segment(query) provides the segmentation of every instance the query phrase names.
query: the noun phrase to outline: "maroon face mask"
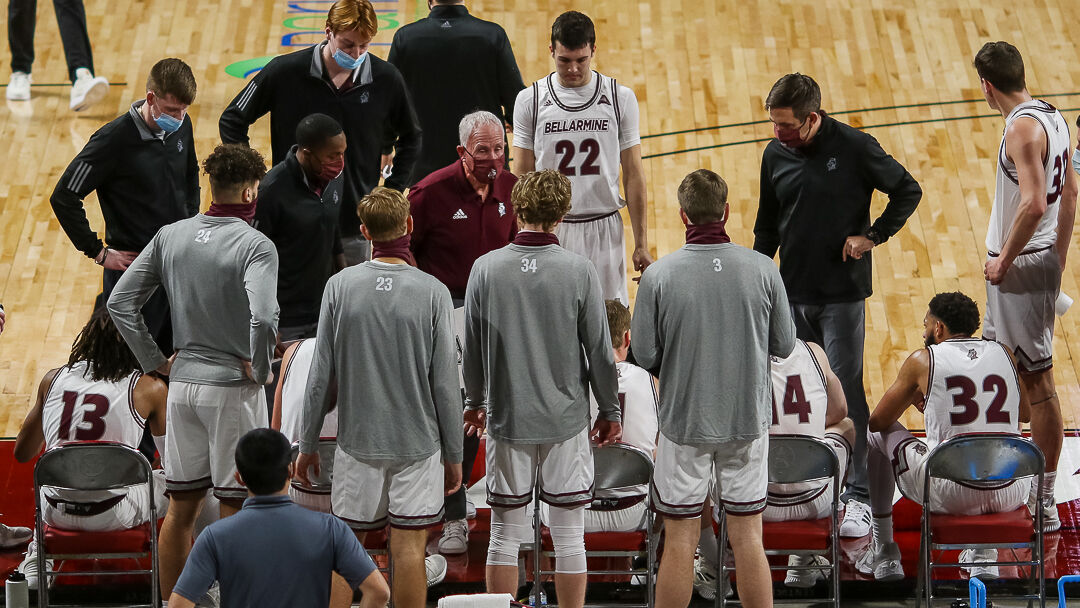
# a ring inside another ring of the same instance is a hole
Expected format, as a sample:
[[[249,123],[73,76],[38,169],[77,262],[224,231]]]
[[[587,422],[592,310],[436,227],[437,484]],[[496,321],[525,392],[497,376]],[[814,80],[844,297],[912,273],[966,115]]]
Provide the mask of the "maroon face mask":
[[[796,128],[792,129],[784,129],[773,123],[774,133],[779,142],[791,148],[800,148],[807,145],[808,141],[802,137],[801,132],[810,119],[809,115],[805,121]]]
[[[320,196],[327,185],[343,171],[344,165],[344,158],[340,158],[335,161],[320,166],[316,175],[309,180],[314,191]]]
[[[490,159],[478,159],[466,150],[465,151],[473,163],[470,172],[475,179],[483,184],[490,184],[494,182],[502,172],[505,163],[503,155]]]

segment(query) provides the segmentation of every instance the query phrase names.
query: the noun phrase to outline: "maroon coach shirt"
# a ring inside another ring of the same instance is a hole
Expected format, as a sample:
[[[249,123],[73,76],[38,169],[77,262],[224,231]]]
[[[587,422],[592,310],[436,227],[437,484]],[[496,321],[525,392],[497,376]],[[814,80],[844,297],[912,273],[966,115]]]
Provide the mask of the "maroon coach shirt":
[[[414,224],[411,246],[419,268],[434,276],[447,286],[452,297],[459,300],[464,298],[469,275],[475,260],[485,253],[506,246],[517,232],[516,218],[510,200],[511,191],[518,178],[507,171],[502,172],[490,188],[486,199],[482,200],[467,180],[460,160],[448,166],[433,172],[410,189],[408,197]]]

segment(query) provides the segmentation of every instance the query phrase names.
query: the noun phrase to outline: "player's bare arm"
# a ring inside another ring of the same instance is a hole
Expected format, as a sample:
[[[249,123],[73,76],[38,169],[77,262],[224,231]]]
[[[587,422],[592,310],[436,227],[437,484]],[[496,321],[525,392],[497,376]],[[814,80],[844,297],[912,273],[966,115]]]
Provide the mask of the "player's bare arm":
[[[870,432],[882,432],[898,421],[903,414],[921,395],[925,395],[927,385],[929,381],[929,350],[921,349],[909,355],[902,366],[895,381],[885,393],[870,416],[868,427]]]
[[[620,160],[622,171],[624,192],[626,199],[634,240],[634,247],[632,255],[632,260],[635,270],[640,271],[644,270],[653,260],[649,252],[647,236],[647,192],[644,172],[642,163],[641,148],[640,144],[621,151]]]
[[[826,353],[818,344],[811,342],[806,343],[821,369],[825,373],[827,396],[828,400],[825,421],[826,428],[837,424],[847,416],[847,401],[840,380],[832,370]]]
[[[481,408],[474,409],[465,409],[463,416],[464,421],[463,425],[466,436],[474,436],[479,437],[483,432],[486,427],[486,410]]]
[[[1065,175],[1065,183],[1059,203],[1056,245],[1061,267],[1064,270],[1073,231],[1079,186],[1077,182],[1077,176],[1075,172],[1063,167]]]
[[[1047,143],[1045,131],[1036,119],[1024,116],[1015,120],[1006,132],[1005,141],[1007,156],[1016,167],[1021,199],[1007,239],[999,256],[990,259],[985,263],[984,276],[992,285],[1000,284],[1017,255],[1022,252],[1033,235],[1047,207],[1047,202],[1044,165]]]
[[[462,463],[452,463],[444,462],[444,495],[449,496],[458,491],[462,484]]]
[[[14,448],[14,458],[21,463],[29,462],[45,447],[45,440],[42,421],[43,406],[45,397],[54,379],[61,369],[57,368],[47,372],[40,382],[34,404],[24,420],[17,436]]]
[[[166,413],[168,390],[166,383],[157,377],[144,375],[137,380],[132,396],[135,409],[148,422],[152,436],[159,437],[166,435]]]
[[[513,146],[513,153],[512,172],[519,177],[536,170],[534,150]]]

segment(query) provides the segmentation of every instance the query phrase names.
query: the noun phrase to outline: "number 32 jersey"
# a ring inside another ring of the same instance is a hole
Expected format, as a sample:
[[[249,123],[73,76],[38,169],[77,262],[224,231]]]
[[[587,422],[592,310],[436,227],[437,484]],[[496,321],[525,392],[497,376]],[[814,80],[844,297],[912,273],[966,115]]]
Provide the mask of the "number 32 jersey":
[[[825,376],[811,350],[804,341],[797,339],[791,354],[786,358],[770,356],[770,372],[773,394],[772,419],[769,435],[798,435],[824,438],[826,413],[828,404],[828,396]]]
[[[924,411],[928,446],[932,449],[949,438],[966,433],[993,433],[1018,434],[1020,394],[1019,380],[1014,366],[1004,346],[997,342],[977,339],[953,339],[929,347],[930,359],[929,384]]]
[[[141,374],[137,372],[118,382],[92,380],[89,371],[89,363],[83,361],[62,368],[58,371],[45,396],[43,404],[42,423],[47,449],[77,441],[107,441],[121,443],[133,448],[139,446],[146,421],[133,406],[132,395],[135,385]]]
[[[632,90],[617,84],[615,80],[594,71],[590,82],[582,87],[569,88],[559,85],[556,74],[550,74],[519,93],[515,105],[513,146],[534,151],[536,170],[556,169],[569,178],[572,185],[572,206],[568,219],[587,220],[617,211],[625,205],[620,196],[619,183],[621,151],[640,144],[638,103]]]

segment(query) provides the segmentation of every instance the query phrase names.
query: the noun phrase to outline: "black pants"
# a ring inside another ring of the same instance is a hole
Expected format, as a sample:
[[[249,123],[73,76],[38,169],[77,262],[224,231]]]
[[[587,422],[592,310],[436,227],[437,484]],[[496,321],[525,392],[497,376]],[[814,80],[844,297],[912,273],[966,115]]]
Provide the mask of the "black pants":
[[[88,34],[83,0],[53,0],[70,79],[74,83],[76,68],[86,68],[94,72],[92,53]],[[34,57],[34,38],[36,23],[36,8],[37,0],[9,0],[8,13],[8,32],[10,49],[12,54],[12,70],[30,73]]]
[[[466,487],[470,479],[471,473],[479,448],[479,436],[466,436],[463,444],[462,485],[458,491],[446,497],[444,501],[444,521],[460,520],[466,518]]]

